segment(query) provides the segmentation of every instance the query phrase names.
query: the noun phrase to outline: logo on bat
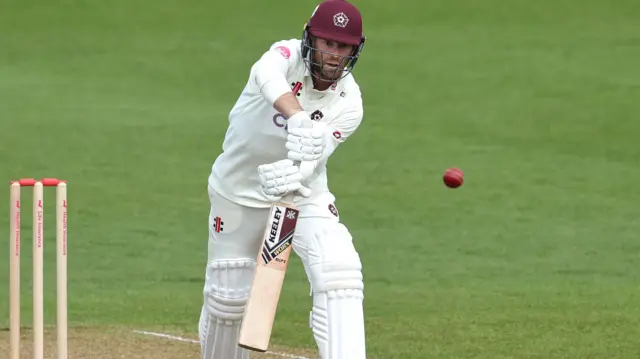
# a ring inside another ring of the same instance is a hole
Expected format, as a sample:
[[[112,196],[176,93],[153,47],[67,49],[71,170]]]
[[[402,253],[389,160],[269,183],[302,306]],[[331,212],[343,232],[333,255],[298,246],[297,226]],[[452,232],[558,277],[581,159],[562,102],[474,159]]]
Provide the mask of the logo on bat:
[[[285,250],[290,247],[292,242],[296,223],[297,223],[297,211],[287,208],[285,212],[282,207],[276,206],[272,213],[272,219],[270,227],[262,249],[262,257],[265,264],[269,263]]]

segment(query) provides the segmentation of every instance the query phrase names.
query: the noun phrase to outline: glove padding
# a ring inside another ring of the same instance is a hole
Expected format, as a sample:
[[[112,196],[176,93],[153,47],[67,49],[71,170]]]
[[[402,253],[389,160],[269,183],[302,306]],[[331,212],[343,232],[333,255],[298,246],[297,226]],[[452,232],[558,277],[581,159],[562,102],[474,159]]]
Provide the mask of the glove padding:
[[[291,160],[298,162],[304,179],[309,178],[315,170],[317,161],[321,158],[324,152],[326,144],[326,140],[323,132],[324,124],[311,120],[309,116],[306,112],[302,111],[295,114],[288,119],[288,124],[287,129],[289,133],[285,146],[288,151],[287,157]]]
[[[302,184],[303,177],[299,169],[292,160],[288,159],[272,163],[258,166],[258,170],[262,191],[269,196],[281,197],[294,192],[298,192],[302,197],[309,197],[311,194],[311,190]]]
[[[297,129],[289,129],[289,134],[285,146],[288,151],[288,159],[295,161],[313,161],[321,158],[326,142],[321,129],[305,129],[299,128]]]

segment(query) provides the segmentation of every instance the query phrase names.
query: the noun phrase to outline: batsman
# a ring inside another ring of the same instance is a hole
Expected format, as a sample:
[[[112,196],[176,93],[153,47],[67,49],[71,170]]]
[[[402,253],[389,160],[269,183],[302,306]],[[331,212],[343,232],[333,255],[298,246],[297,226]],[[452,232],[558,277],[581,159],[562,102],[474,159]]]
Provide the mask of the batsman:
[[[272,204],[291,196],[299,212],[292,248],[301,259],[311,287],[312,299],[309,324],[322,359],[365,359],[365,337],[363,307],[363,280],[361,260],[354,246],[350,232],[340,220],[334,196],[328,187],[326,162],[339,146],[355,133],[363,118],[362,95],[352,73],[365,43],[360,12],[352,3],[341,0],[327,0],[317,6],[305,25],[301,38],[274,42],[251,67],[246,85],[229,114],[229,123],[220,154],[214,162],[208,180],[208,191],[211,205],[209,221],[208,255],[204,289],[204,300],[199,323],[199,333],[203,359],[249,359],[250,351],[237,346],[240,327],[251,287],[258,254]]]

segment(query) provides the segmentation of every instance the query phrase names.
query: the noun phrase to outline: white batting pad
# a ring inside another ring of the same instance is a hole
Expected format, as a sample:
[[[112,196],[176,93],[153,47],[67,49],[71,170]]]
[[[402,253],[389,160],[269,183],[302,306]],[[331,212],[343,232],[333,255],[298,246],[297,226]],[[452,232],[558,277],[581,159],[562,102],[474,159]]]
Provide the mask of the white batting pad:
[[[364,290],[362,264],[353,244],[352,237],[347,228],[327,209],[328,217],[299,217],[294,240],[294,248],[302,261],[311,285],[313,297],[313,306],[310,316],[310,325],[322,359],[366,359],[365,333],[363,308]]]
[[[208,264],[206,274],[206,282],[204,292],[204,303],[200,317],[199,332],[203,359],[249,359],[249,353],[246,349],[240,348],[237,344],[241,322],[249,294],[256,262],[248,259],[238,259],[236,260],[218,260]]]
[[[314,294],[312,311],[310,317],[310,324],[322,359],[366,359],[365,337],[363,307],[363,291],[358,289],[344,289]]]

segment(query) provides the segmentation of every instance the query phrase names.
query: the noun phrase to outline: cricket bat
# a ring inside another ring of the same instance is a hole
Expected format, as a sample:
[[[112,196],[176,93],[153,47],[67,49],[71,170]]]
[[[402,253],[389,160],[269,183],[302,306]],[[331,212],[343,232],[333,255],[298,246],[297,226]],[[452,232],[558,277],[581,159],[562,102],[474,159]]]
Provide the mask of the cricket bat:
[[[262,245],[257,257],[257,264],[251,289],[239,335],[238,346],[250,350],[260,352],[267,352],[280,296],[292,248],[292,241],[298,218],[299,211],[291,200],[293,195],[287,195],[284,202],[279,202],[271,206],[269,218],[263,237]],[[300,90],[303,83],[297,82],[291,90],[296,95]],[[302,162],[301,167],[308,168],[308,163]]]
[[[257,265],[249,298],[241,326],[238,345],[243,348],[254,351],[263,352],[267,351],[281,291],[292,248],[292,241],[298,218],[299,211],[293,203],[280,202],[271,206],[268,223],[265,229],[262,245],[257,258]]]

